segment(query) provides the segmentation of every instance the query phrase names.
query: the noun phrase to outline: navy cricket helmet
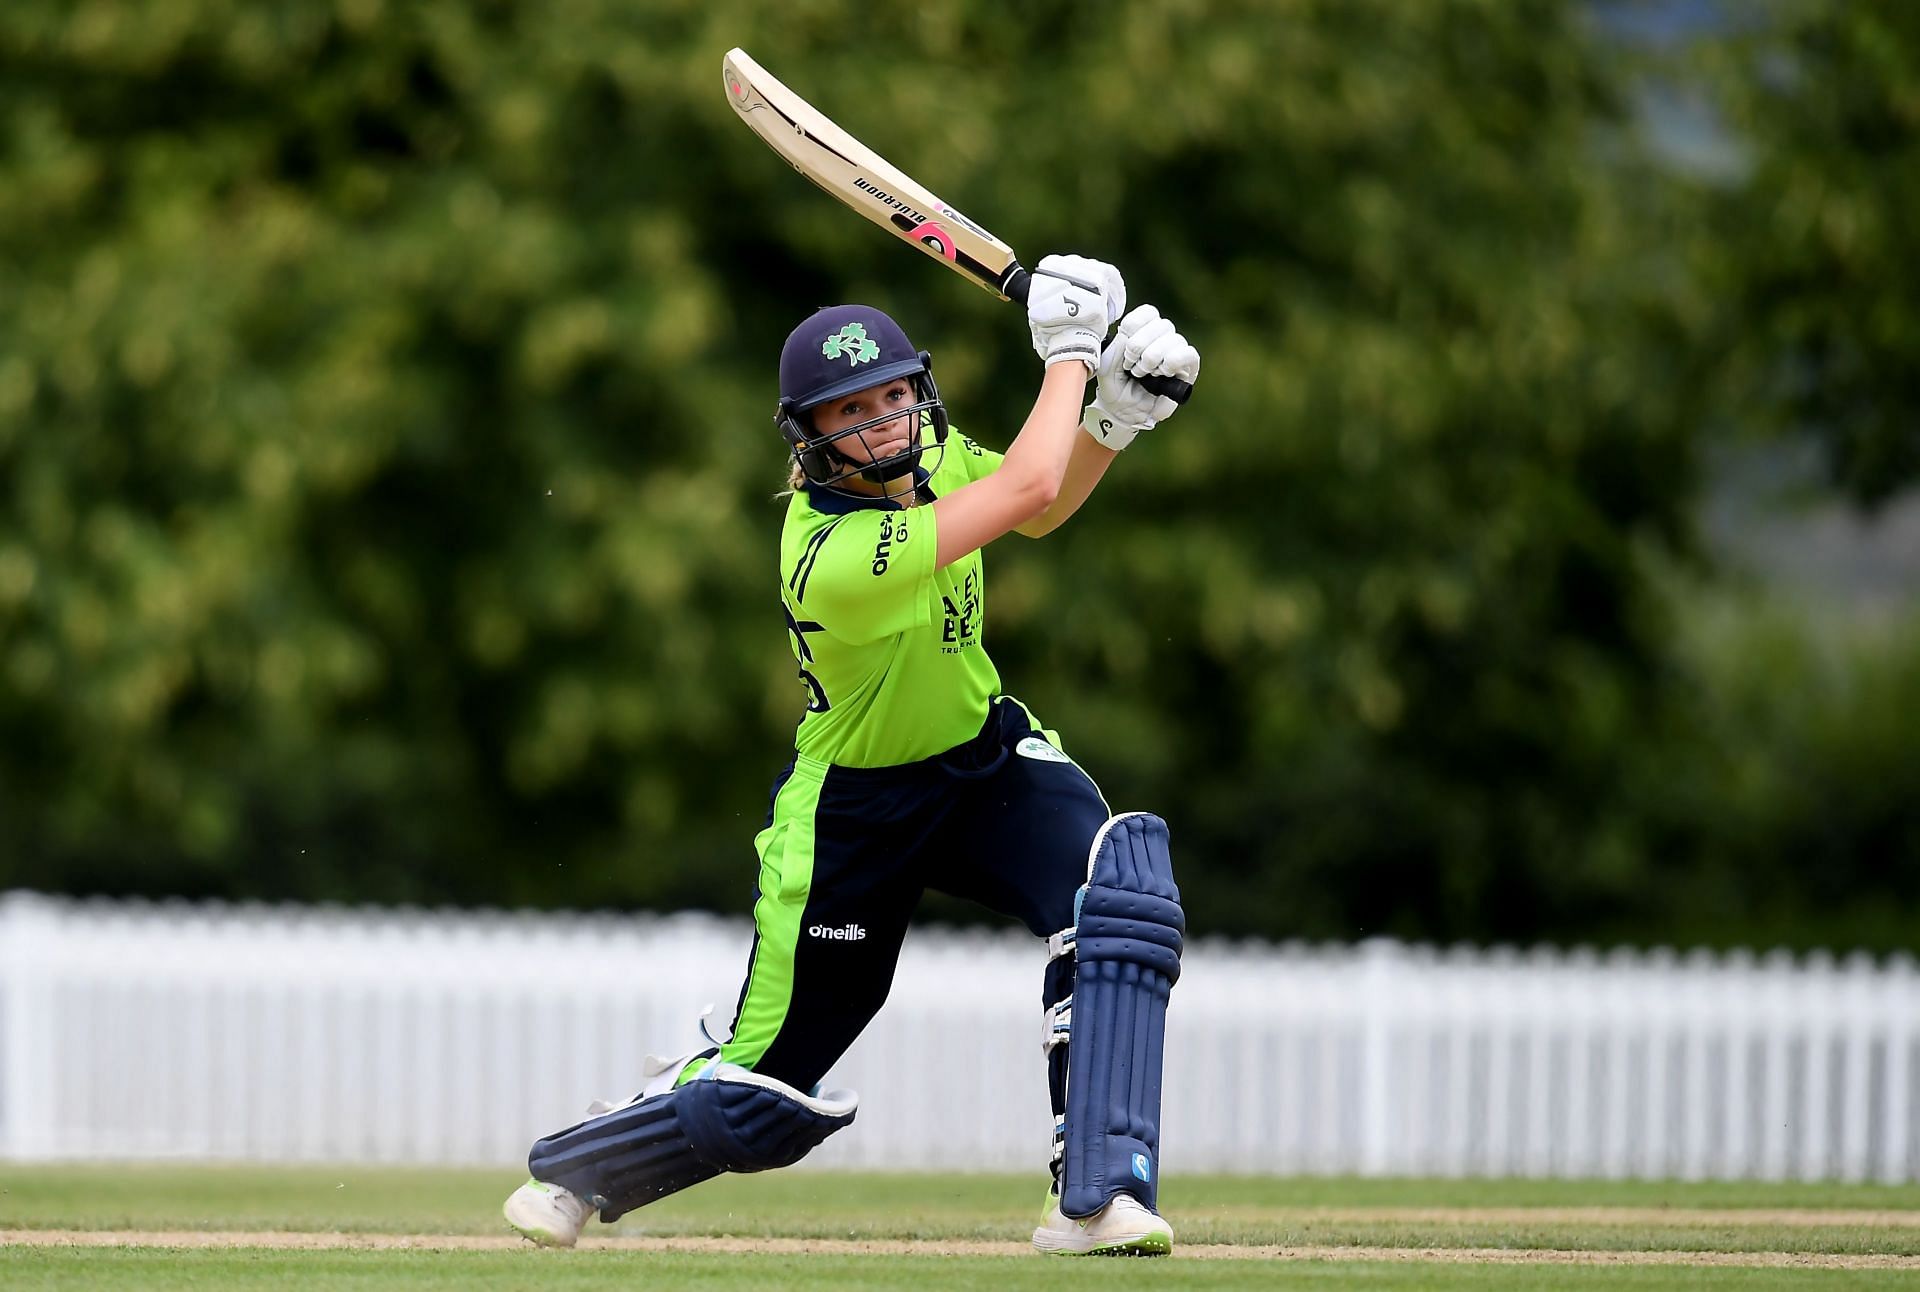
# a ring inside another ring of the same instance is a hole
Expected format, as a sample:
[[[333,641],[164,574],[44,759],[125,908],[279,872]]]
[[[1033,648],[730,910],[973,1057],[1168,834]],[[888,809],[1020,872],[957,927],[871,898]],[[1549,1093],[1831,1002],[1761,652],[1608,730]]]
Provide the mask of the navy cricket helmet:
[[[792,330],[783,347],[779,366],[780,394],[775,422],[808,482],[829,488],[857,474],[872,483],[884,483],[912,473],[924,452],[918,432],[906,450],[868,463],[854,460],[833,447],[838,442],[909,413],[933,426],[935,453],[942,452],[948,431],[947,415],[932,376],[930,354],[915,349],[902,329],[885,313],[871,306],[848,304],[820,309]],[[911,381],[918,399],[908,409],[889,411],[821,437],[814,432],[810,411],[832,400],[901,378]]]

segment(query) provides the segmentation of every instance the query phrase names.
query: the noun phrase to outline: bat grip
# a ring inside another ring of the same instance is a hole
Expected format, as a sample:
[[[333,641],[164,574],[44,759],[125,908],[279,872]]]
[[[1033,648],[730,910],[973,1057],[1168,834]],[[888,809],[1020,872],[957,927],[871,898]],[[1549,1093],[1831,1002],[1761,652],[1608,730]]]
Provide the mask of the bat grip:
[[[1177,404],[1186,404],[1193,391],[1192,383],[1173,377],[1155,375],[1135,378],[1149,391],[1155,395],[1171,399]],[[1010,269],[1000,288],[1001,293],[1010,300],[1025,305],[1031,285],[1031,273],[1016,262]]]

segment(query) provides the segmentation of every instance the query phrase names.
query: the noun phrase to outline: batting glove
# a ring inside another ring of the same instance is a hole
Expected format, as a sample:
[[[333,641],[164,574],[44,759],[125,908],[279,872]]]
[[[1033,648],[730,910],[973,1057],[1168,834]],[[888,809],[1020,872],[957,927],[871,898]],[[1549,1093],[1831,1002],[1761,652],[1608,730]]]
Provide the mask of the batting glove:
[[[1070,360],[1084,362],[1091,371],[1100,363],[1100,346],[1109,328],[1125,310],[1125,284],[1118,270],[1110,264],[1080,256],[1049,255],[1041,260],[1032,272],[1026,306],[1034,347],[1047,366]]]
[[[1138,434],[1171,416],[1180,404],[1150,391],[1136,378],[1166,376],[1196,382],[1200,367],[1200,354],[1153,305],[1143,304],[1123,318],[1115,335],[1100,357],[1096,397],[1083,416],[1082,428],[1109,449],[1124,450]]]

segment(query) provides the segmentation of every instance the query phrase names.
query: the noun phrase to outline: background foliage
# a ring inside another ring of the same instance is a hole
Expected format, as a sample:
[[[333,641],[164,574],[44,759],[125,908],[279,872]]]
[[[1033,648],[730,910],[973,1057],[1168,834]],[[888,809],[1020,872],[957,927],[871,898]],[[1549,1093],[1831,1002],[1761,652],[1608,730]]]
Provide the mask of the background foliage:
[[[1898,0],[1747,8],[1737,25],[1686,5],[1230,3],[880,5],[477,0],[15,0],[0,9],[0,884],[95,892],[575,906],[747,906],[752,836],[801,705],[773,594],[782,460],[769,423],[778,341],[816,303],[871,300],[932,349],[958,425],[1003,445],[1038,383],[1019,314],[926,264],[809,188],[731,118],[717,66],[733,43],[1034,256],[1057,247],[1110,257],[1201,344],[1206,378],[1193,407],[1125,456],[1083,515],[1048,542],[994,548],[991,647],[1011,687],[1058,727],[1118,805],[1152,806],[1173,822],[1196,928],[1284,936],[1904,943],[1920,910],[1920,623],[1840,636],[1727,592],[1695,532],[1712,443],[1737,436],[1819,435],[1839,486],[1867,505],[1888,501],[1916,475],[1914,229],[1920,18]],[[1693,166],[1662,151],[1649,86],[1706,103],[1721,160]]]

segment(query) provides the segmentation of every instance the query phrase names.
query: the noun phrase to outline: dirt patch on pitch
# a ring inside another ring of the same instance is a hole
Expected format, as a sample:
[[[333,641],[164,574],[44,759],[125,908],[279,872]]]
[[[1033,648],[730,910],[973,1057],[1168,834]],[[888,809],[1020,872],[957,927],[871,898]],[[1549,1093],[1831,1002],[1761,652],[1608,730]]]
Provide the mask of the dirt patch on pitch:
[[[1175,1259],[1538,1265],[1603,1265],[1920,1270],[1920,1256],[1896,1255],[1762,1252],[1618,1251],[1429,1247],[1215,1245],[1178,1246]],[[317,1250],[408,1250],[473,1251],[535,1250],[523,1241],[510,1235],[398,1235],[263,1231],[251,1232],[166,1231],[0,1230],[0,1246]],[[862,1256],[1030,1256],[1026,1243],[976,1240],[854,1240],[680,1236],[644,1237],[588,1237],[574,1253],[547,1253],[549,1259],[576,1259],[596,1251]]]

